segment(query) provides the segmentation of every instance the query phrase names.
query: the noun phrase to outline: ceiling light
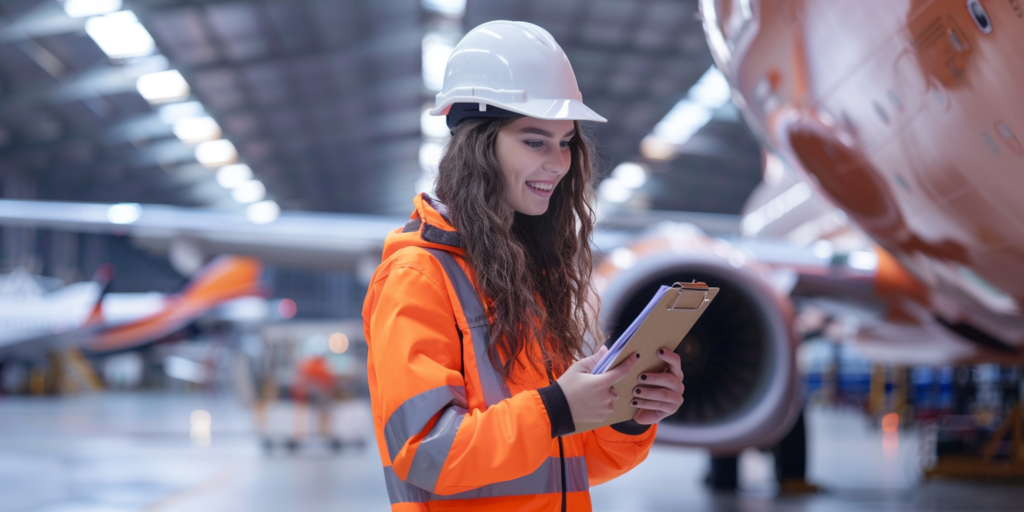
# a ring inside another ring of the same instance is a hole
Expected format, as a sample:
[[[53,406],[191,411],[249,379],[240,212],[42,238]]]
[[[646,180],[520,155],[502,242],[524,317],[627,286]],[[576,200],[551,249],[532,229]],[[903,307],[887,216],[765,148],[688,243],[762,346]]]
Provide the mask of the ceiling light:
[[[651,134],[641,142],[641,153],[652,160],[666,160],[674,154],[677,147],[686,143],[692,136],[712,119],[714,112],[728,103],[731,97],[731,90],[726,77],[713,65],[702,76],[689,90],[686,97],[678,102],[655,127]]]
[[[465,12],[466,4],[466,0],[422,0],[422,5],[424,9],[433,12],[453,16],[460,16]]]
[[[660,161],[667,160],[675,154],[675,147],[671,144],[656,136],[652,135],[648,135],[641,141],[640,150],[642,155],[647,159]]]
[[[445,70],[448,60],[452,53],[456,43],[454,35],[437,32],[430,32],[423,37],[422,44],[422,75],[424,86],[428,89],[434,91],[440,91],[443,86]]]
[[[424,137],[436,139],[443,139],[450,136],[450,129],[448,128],[445,116],[438,116],[430,115],[428,110],[423,110],[421,114],[421,132]]]
[[[624,162],[616,167],[612,172],[611,177],[618,180],[625,186],[631,189],[636,189],[641,187],[646,182],[647,174],[645,170],[641,165],[631,162]]]
[[[258,180],[249,180],[232,189],[232,198],[237,202],[243,204],[253,203],[264,200],[266,193],[266,189],[263,183]]]
[[[711,111],[702,105],[688,100],[682,100],[676,104],[654,128],[653,134],[665,141],[677,145],[682,145],[687,141],[702,127],[709,121],[713,115]]]
[[[272,222],[278,218],[280,214],[280,208],[276,202],[272,200],[267,200],[254,203],[248,206],[247,211],[247,217],[249,221],[255,224],[266,224]]]
[[[217,171],[216,178],[218,184],[227,189],[233,189],[253,178],[253,173],[250,167],[245,164],[233,164],[222,167]]]
[[[153,104],[157,104],[180,100],[186,98],[190,93],[190,86],[178,70],[169,70],[142,75],[137,82],[137,90],[147,101]]]
[[[613,203],[622,203],[628,200],[633,195],[633,189],[627,186],[621,181],[615,178],[608,178],[601,183],[598,189],[598,194],[601,199]]]
[[[204,166],[210,168],[217,167],[234,163],[238,157],[237,151],[235,147],[229,140],[224,139],[202,142],[195,147],[195,157]]]
[[[173,124],[180,119],[195,117],[200,117],[206,114],[204,106],[199,101],[189,101],[185,102],[172,103],[164,105],[159,108],[158,114],[162,122],[169,124]]]
[[[695,85],[691,87],[688,93],[688,98],[693,101],[713,110],[720,108],[726,104],[731,99],[731,90],[727,80],[717,67],[711,66],[698,81]]]
[[[85,22],[85,31],[110,58],[117,59],[150,55],[156,49],[154,41],[133,12],[128,10],[92,17]]]
[[[136,203],[121,203],[112,205],[107,209],[107,217],[110,222],[116,224],[130,224],[135,222],[141,217],[142,209],[140,205]]]
[[[102,15],[112,13],[121,9],[122,5],[122,0],[64,0],[64,9],[67,15],[74,18]]]
[[[222,134],[219,126],[214,119],[208,116],[187,118],[178,120],[174,123],[173,130],[174,134],[182,141],[188,143],[195,143],[212,140],[220,138]]]

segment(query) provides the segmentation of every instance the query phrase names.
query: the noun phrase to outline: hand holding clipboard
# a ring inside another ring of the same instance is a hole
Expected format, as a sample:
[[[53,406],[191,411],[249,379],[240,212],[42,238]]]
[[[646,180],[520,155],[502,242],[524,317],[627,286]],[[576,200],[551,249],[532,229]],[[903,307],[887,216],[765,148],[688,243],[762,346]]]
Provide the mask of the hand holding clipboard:
[[[576,433],[632,419],[637,412],[637,408],[632,406],[633,390],[641,373],[647,374],[664,372],[668,366],[658,355],[658,348],[675,349],[706,309],[718,292],[719,288],[709,288],[705,283],[675,283],[672,287],[662,286],[637,318],[594,367],[591,374],[602,374],[621,365],[627,356],[635,354],[639,356],[626,373],[612,386],[618,397],[614,402],[614,411],[601,422],[575,422]]]

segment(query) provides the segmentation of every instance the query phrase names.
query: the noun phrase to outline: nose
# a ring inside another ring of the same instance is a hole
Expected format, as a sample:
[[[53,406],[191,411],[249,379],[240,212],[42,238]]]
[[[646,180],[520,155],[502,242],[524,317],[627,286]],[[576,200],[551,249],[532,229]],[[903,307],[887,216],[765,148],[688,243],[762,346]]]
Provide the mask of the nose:
[[[564,174],[568,171],[571,164],[571,154],[567,151],[562,151],[559,147],[546,155],[542,167],[544,170],[556,175],[560,176]]]

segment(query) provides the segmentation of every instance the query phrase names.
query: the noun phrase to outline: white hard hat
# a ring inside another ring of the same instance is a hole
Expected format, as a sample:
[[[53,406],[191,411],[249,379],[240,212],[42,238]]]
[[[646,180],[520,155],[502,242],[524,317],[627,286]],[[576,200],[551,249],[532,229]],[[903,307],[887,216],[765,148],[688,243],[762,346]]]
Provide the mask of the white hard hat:
[[[465,35],[455,48],[447,63],[442,90],[437,94],[435,108],[429,111],[431,115],[446,115],[453,103],[479,103],[481,112],[489,105],[534,118],[553,120],[579,120],[603,122],[608,121],[583,104],[573,70],[565,53],[550,34],[541,27],[527,22],[505,21],[491,21],[478,26]]]

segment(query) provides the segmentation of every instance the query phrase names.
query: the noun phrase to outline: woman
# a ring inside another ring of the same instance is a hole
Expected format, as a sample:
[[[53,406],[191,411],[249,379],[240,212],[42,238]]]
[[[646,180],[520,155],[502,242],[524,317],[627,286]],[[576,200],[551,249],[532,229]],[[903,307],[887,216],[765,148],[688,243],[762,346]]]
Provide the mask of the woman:
[[[603,375],[588,374],[606,349],[578,361],[587,335],[599,340],[589,310],[591,259],[589,242],[593,227],[591,145],[579,130],[578,120],[605,121],[582,103],[573,72],[560,47],[546,31],[529,23],[500,21],[483,24],[464,36],[448,62],[444,86],[433,114],[446,116],[453,135],[440,165],[435,199],[423,193],[415,198],[410,223],[387,237],[383,261],[372,279],[362,313],[368,348],[368,372],[376,433],[393,510],[590,510],[589,487],[625,473],[645,458],[657,430],[650,425],[675,412],[682,402],[683,387],[678,355],[664,349],[661,356],[670,366],[669,372],[641,375],[634,392],[635,420],[573,435],[576,422],[602,421],[611,411],[615,392],[611,388],[635,362],[633,358]]]

